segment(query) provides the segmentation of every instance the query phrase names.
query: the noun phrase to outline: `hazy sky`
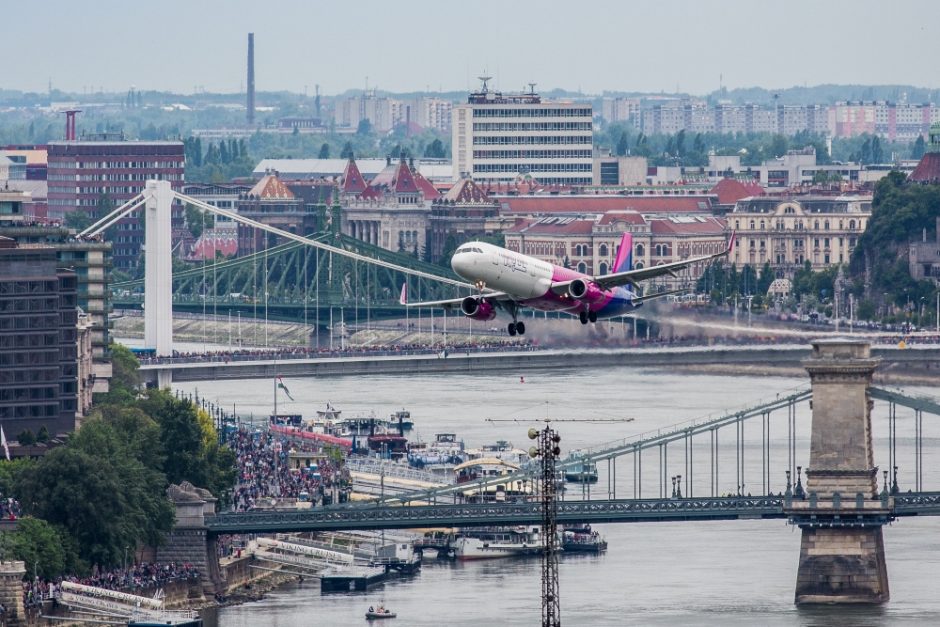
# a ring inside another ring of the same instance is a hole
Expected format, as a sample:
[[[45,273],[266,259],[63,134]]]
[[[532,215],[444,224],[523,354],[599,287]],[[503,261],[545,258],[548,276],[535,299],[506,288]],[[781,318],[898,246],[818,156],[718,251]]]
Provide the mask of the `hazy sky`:
[[[54,87],[78,92],[88,88],[123,91],[130,87],[191,92],[198,86],[209,91],[234,92],[244,88],[248,31],[256,33],[256,89],[302,91],[319,83],[323,94],[332,94],[367,84],[392,91],[466,89],[484,69],[496,78],[495,87],[513,91],[534,80],[542,90],[558,87],[595,93],[605,90],[710,92],[718,87],[720,75],[726,87],[759,86],[773,88],[824,83],[895,84],[940,88],[940,2],[933,0],[726,0],[717,1],[663,0],[636,2],[625,0],[436,0],[295,0],[23,0],[4,4],[3,44],[6,55],[0,87],[44,92],[51,78]]]

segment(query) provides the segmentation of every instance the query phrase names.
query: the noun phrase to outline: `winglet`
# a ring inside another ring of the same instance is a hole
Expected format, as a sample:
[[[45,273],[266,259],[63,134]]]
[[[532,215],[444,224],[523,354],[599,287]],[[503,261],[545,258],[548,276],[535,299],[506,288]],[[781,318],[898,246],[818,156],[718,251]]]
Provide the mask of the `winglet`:
[[[405,282],[402,286],[399,301],[400,305],[407,305],[407,283]]]

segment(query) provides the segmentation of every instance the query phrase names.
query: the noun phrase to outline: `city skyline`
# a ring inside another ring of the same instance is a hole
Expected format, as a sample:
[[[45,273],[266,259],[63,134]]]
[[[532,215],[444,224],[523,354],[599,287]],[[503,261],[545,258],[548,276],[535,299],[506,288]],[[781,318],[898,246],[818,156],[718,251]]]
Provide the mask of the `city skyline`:
[[[262,21],[246,0],[192,4],[177,0],[162,1],[159,12],[146,15],[147,32],[138,25],[139,16],[128,14],[126,2],[102,0],[94,8],[53,0],[41,14],[25,3],[8,7],[9,24],[19,24],[6,37],[11,49],[29,49],[28,61],[10,65],[5,74],[4,88],[44,92],[50,87],[77,93],[85,91],[124,91],[133,85],[142,90],[233,93],[244,92],[247,32],[255,32],[257,91],[313,92],[316,84],[325,95],[368,86],[394,92],[470,90],[477,86],[480,73],[491,74],[493,88],[514,92],[535,80],[543,90],[558,88],[595,94],[610,91],[709,93],[719,88],[812,86],[822,84],[905,84],[930,88],[940,87],[939,76],[924,74],[919,63],[898,62],[897,50],[904,50],[903,59],[935,58],[940,52],[940,40],[928,37],[926,26],[940,17],[940,6],[919,0],[888,6],[873,1],[820,4],[805,0],[788,4],[786,13],[774,6],[732,1],[716,7],[681,0],[637,10],[637,6],[611,2],[592,14],[576,14],[558,2],[541,3],[536,12],[530,5],[479,2],[468,8],[424,1],[390,5],[367,1],[352,8],[333,4],[324,9],[297,2],[275,2],[267,8]],[[835,56],[832,63],[813,60],[820,53]],[[784,33],[779,41],[768,40],[768,33]]]

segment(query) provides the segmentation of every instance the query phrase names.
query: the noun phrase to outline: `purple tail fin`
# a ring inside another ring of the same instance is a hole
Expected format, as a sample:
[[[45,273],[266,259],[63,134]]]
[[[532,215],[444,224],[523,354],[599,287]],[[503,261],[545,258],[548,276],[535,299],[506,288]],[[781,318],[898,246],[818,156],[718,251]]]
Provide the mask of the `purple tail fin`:
[[[633,269],[633,261],[632,234],[628,232],[624,232],[622,238],[614,265],[613,273],[619,273]]]

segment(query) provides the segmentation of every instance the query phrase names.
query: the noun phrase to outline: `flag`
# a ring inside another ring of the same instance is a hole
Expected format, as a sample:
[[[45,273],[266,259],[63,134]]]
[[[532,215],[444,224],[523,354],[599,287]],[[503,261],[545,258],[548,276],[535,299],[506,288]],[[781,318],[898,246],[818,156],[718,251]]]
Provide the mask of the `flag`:
[[[277,387],[283,391],[291,401],[295,401],[294,400],[285,384],[284,384],[280,375],[276,378],[278,382]]]
[[[7,461],[10,461],[10,456],[9,449],[3,428],[4,427],[0,426],[0,444],[3,447]]]

